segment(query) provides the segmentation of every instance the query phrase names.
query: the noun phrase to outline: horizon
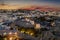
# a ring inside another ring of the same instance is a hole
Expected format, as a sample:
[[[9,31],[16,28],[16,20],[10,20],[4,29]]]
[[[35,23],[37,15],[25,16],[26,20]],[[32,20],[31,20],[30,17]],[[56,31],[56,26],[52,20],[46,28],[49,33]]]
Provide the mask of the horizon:
[[[4,4],[13,5],[21,5],[19,6],[28,5],[32,5],[43,6],[47,6],[45,5],[50,6],[60,7],[60,0],[0,0],[0,4]]]
[[[47,7],[56,8],[60,9],[60,4],[59,6],[60,2],[59,0],[0,0],[0,9],[13,9],[24,8],[28,8],[32,6],[39,7],[43,6],[41,7]]]
[[[52,6],[44,5],[44,6],[32,5],[21,5],[23,6],[17,5],[12,5],[4,4],[0,4],[0,9],[26,9],[30,8],[28,9],[33,8],[51,8],[60,9],[60,7]]]

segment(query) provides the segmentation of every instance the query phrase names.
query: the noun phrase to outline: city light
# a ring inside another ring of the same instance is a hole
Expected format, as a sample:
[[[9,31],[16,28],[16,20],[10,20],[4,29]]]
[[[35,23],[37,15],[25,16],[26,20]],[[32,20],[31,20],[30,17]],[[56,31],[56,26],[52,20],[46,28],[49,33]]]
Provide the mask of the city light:
[[[13,40],[12,36],[11,38],[10,36],[9,40]]]
[[[36,24],[35,29],[40,29],[41,28],[40,24]]]
[[[5,35],[7,35],[6,31],[4,34]]]
[[[10,36],[12,33],[13,32],[9,32]]]
[[[60,32],[60,9],[59,10],[57,8],[53,8],[53,7],[48,7],[47,6],[45,7],[45,6],[39,6],[39,5],[36,5],[36,6],[34,5],[31,6],[31,5],[30,6],[26,6],[24,5],[23,9],[22,7],[20,7],[20,5],[13,5],[13,4],[15,4],[14,2],[12,5],[10,4],[9,5],[2,4],[2,5],[0,4],[0,40],[50,40],[50,39],[55,40],[56,39],[56,40],[60,40],[59,37],[60,37],[60,33],[59,32]],[[38,3],[38,1],[36,3]],[[18,1],[18,0],[15,1]],[[35,2],[32,2],[35,3]],[[2,1],[2,0],[1,0]],[[23,0],[24,1],[24,0]],[[34,1],[34,0],[33,1]],[[7,1],[8,2],[8,1]],[[12,1],[13,2],[13,1]]]
[[[13,33],[16,35],[17,35],[17,32]]]
[[[35,34],[34,33],[30,33],[31,36]]]
[[[26,34],[29,34],[31,32],[27,31]]]
[[[26,31],[22,30],[21,33],[24,33]]]

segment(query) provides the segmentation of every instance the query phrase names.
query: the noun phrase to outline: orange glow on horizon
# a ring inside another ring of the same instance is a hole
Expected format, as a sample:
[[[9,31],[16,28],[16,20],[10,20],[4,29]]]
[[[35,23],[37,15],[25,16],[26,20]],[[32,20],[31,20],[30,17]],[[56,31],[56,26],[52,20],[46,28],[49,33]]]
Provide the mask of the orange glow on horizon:
[[[60,10],[60,8],[56,7],[58,8],[53,7],[43,6],[39,6],[33,5],[35,6],[29,5],[0,5],[0,9],[23,9],[30,10],[39,9],[44,11],[47,10],[51,9],[54,10]]]
[[[25,8],[27,7],[28,8],[31,6],[25,5],[0,5],[0,9],[19,9],[22,8],[20,9]]]

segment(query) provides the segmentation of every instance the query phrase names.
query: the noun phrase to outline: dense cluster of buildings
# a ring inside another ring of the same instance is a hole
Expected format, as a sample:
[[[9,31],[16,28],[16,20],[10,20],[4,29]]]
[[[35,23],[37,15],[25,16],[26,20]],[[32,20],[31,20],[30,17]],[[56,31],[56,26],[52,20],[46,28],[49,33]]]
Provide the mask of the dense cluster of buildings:
[[[60,39],[59,37],[60,37],[60,36],[56,36],[56,35],[60,35],[59,33],[60,33],[60,31],[59,31],[59,25],[58,25],[58,27],[57,27],[57,24],[60,24],[60,23],[59,23],[60,21],[59,21],[59,18],[60,18],[60,12],[57,12],[57,11],[46,11],[45,13],[44,11],[41,11],[37,9],[36,10],[0,10],[0,35],[2,38],[0,38],[0,40],[2,40],[3,37],[3,40],[49,40],[50,38],[51,40],[57,40]],[[55,30],[57,32],[56,35],[54,34]],[[57,29],[56,28],[57,28]],[[58,32],[57,31],[58,31]]]

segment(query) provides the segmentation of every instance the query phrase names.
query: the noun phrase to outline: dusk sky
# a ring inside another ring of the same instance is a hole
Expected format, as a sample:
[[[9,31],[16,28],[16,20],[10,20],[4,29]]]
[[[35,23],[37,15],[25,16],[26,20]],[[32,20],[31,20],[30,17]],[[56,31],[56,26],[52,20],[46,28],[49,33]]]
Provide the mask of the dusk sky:
[[[0,3],[4,3],[14,5],[16,4],[21,5],[49,5],[56,6],[60,6],[60,0],[0,0]]]

